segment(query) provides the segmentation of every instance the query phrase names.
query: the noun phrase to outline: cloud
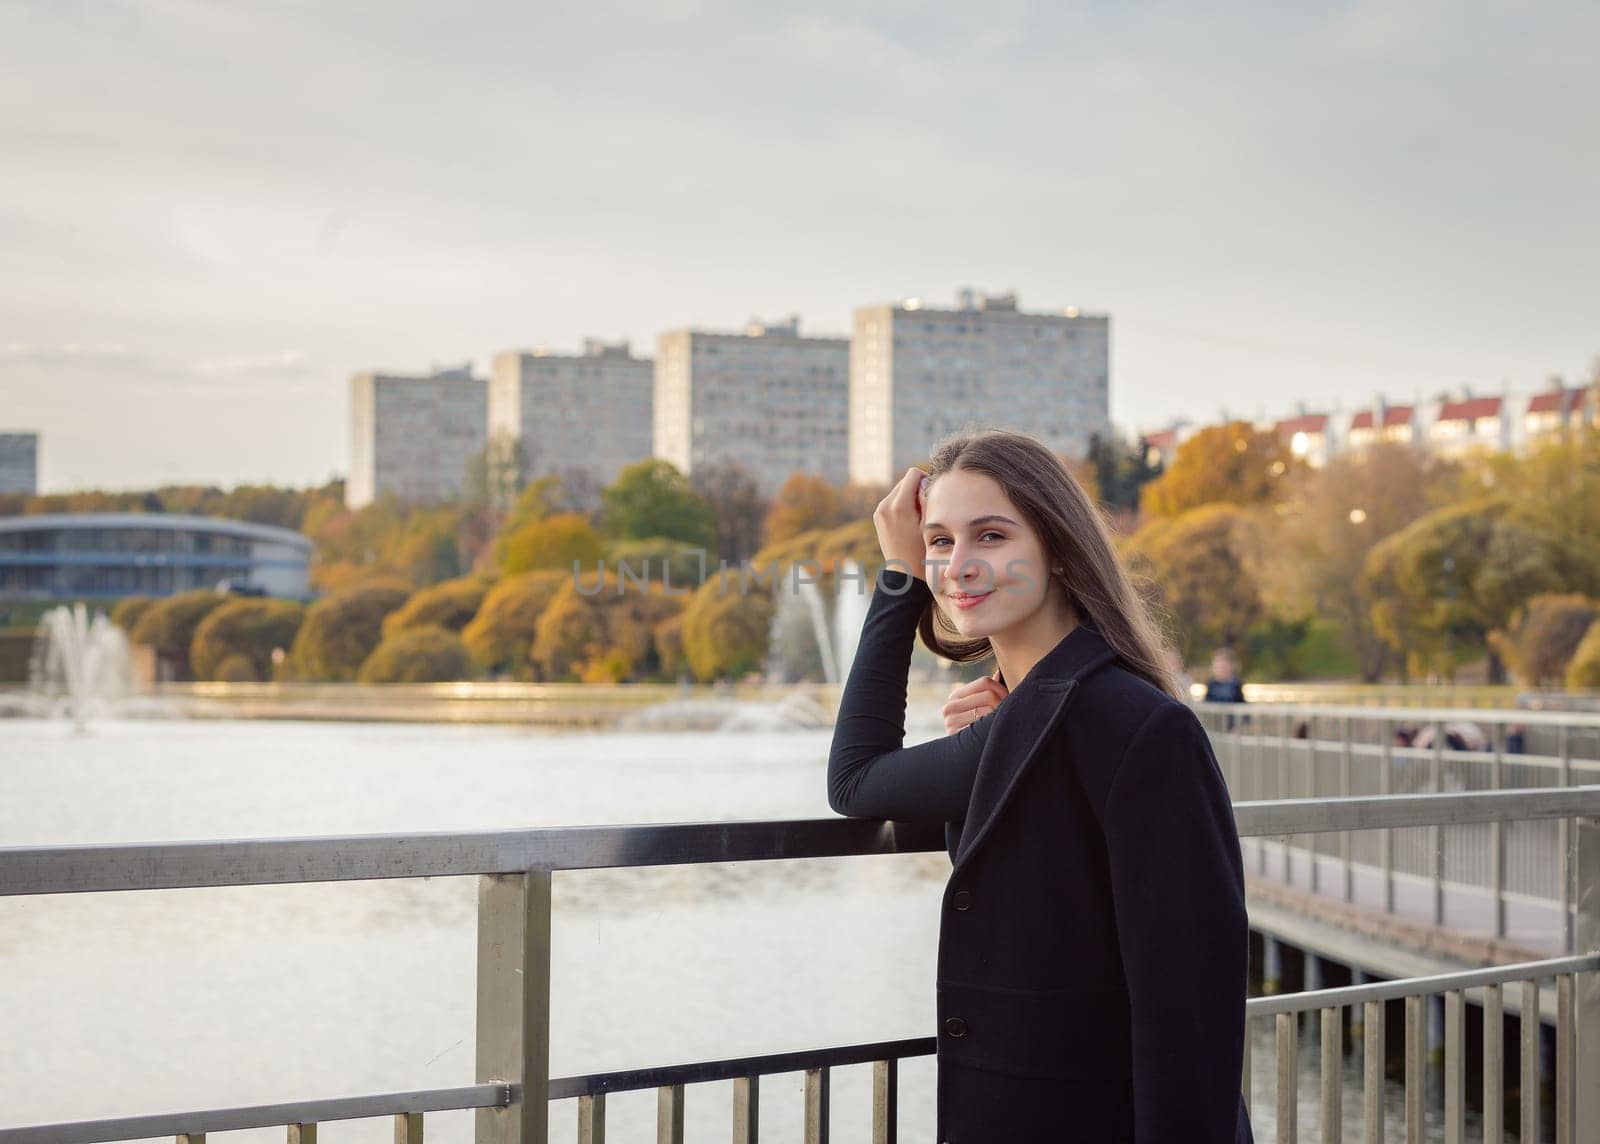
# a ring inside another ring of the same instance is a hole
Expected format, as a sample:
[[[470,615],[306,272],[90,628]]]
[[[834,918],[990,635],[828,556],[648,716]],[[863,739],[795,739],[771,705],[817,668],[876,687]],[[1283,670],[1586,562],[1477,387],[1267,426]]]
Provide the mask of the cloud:
[[[203,376],[212,377],[266,379],[297,379],[307,376],[309,369],[305,355],[296,350],[285,350],[274,353],[202,359],[194,365],[195,371]]]
[[[114,368],[118,369],[141,368],[150,365],[149,358],[119,345],[97,346],[71,344],[44,346],[21,343],[0,344],[0,368],[56,369],[72,369]]]

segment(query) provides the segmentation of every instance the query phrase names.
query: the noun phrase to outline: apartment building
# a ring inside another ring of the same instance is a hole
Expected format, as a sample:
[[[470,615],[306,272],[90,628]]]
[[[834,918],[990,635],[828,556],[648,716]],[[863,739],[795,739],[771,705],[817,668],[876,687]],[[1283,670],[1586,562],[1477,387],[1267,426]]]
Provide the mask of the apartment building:
[[[1032,433],[1060,455],[1083,456],[1093,434],[1109,435],[1109,316],[1080,314],[1075,308],[1035,312],[1021,311],[1016,293],[987,294],[971,289],[960,291],[954,308],[931,307],[916,299],[859,308],[854,312],[850,357],[849,426],[849,476],[858,483],[888,483],[907,467],[925,460],[940,437],[963,428],[1010,428]]]
[[[781,322],[752,321],[739,333],[680,328],[659,336],[654,373],[653,452],[690,475],[701,466],[733,462],[746,468],[770,497],[793,472],[807,472],[841,485],[846,480],[850,346],[845,338],[801,335],[798,315]]]
[[[429,374],[359,373],[350,378],[350,470],[346,484],[346,504],[356,509],[391,493],[406,502],[436,503],[457,498],[465,491],[469,462],[486,447],[487,389],[484,379],[472,377],[469,365],[453,369],[436,369]]]
[[[598,487],[611,483],[623,467],[652,456],[654,366],[650,358],[633,356],[629,341],[609,342],[592,338],[584,340],[581,354],[559,354],[540,349],[499,353],[493,359],[488,395],[488,428],[491,437],[521,440],[530,476],[583,474]]]

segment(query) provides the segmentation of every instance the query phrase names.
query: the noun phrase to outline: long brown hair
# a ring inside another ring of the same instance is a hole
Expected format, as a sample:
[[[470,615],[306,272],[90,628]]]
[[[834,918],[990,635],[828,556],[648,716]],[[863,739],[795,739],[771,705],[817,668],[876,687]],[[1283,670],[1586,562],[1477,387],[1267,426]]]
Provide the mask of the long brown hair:
[[[1165,644],[1154,613],[1139,593],[1114,546],[1110,530],[1100,510],[1058,456],[1033,436],[1008,430],[990,429],[952,434],[936,444],[927,470],[931,481],[954,469],[982,473],[994,479],[1042,540],[1048,567],[1063,569],[1051,577],[1060,584],[1075,615],[1098,630],[1126,668],[1170,696],[1186,699],[1161,652]],[[989,638],[963,639],[935,602],[930,602],[917,625],[923,644],[938,655],[957,662],[972,662],[992,653]]]

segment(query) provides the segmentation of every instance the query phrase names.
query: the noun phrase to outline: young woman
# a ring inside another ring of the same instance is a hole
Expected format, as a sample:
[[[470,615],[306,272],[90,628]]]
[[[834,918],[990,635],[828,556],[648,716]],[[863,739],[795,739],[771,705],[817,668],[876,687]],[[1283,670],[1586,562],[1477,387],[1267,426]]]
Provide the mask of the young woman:
[[[942,900],[937,968],[937,1140],[943,1144],[1240,1144],[1252,1138],[1241,1090],[1248,945],[1242,862],[1228,793],[1202,726],[1176,693],[1160,638],[1116,554],[1099,512],[1054,453],[1026,434],[990,431],[948,438],[936,449],[928,472],[910,468],[873,514],[884,558],[842,699],[828,764],[829,804],[842,815],[944,824],[953,868]],[[932,651],[960,662],[995,656],[995,673],[954,689],[943,709],[947,737],[902,748],[908,665],[916,633]]]

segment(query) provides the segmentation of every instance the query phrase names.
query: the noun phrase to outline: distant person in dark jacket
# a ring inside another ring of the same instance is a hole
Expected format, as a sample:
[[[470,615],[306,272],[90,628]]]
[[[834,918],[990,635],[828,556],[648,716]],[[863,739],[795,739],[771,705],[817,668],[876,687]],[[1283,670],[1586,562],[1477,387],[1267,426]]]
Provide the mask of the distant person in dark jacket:
[[[1218,647],[1213,653],[1210,676],[1207,681],[1204,698],[1205,702],[1236,703],[1246,702],[1239,672],[1240,666],[1238,657],[1231,647]],[[1231,714],[1227,717],[1226,729],[1231,731],[1235,725],[1235,718]]]
[[[1206,684],[1205,701],[1244,703],[1245,699],[1242,680],[1239,675],[1240,664],[1236,654],[1231,647],[1219,647],[1212,653],[1211,672]]]

